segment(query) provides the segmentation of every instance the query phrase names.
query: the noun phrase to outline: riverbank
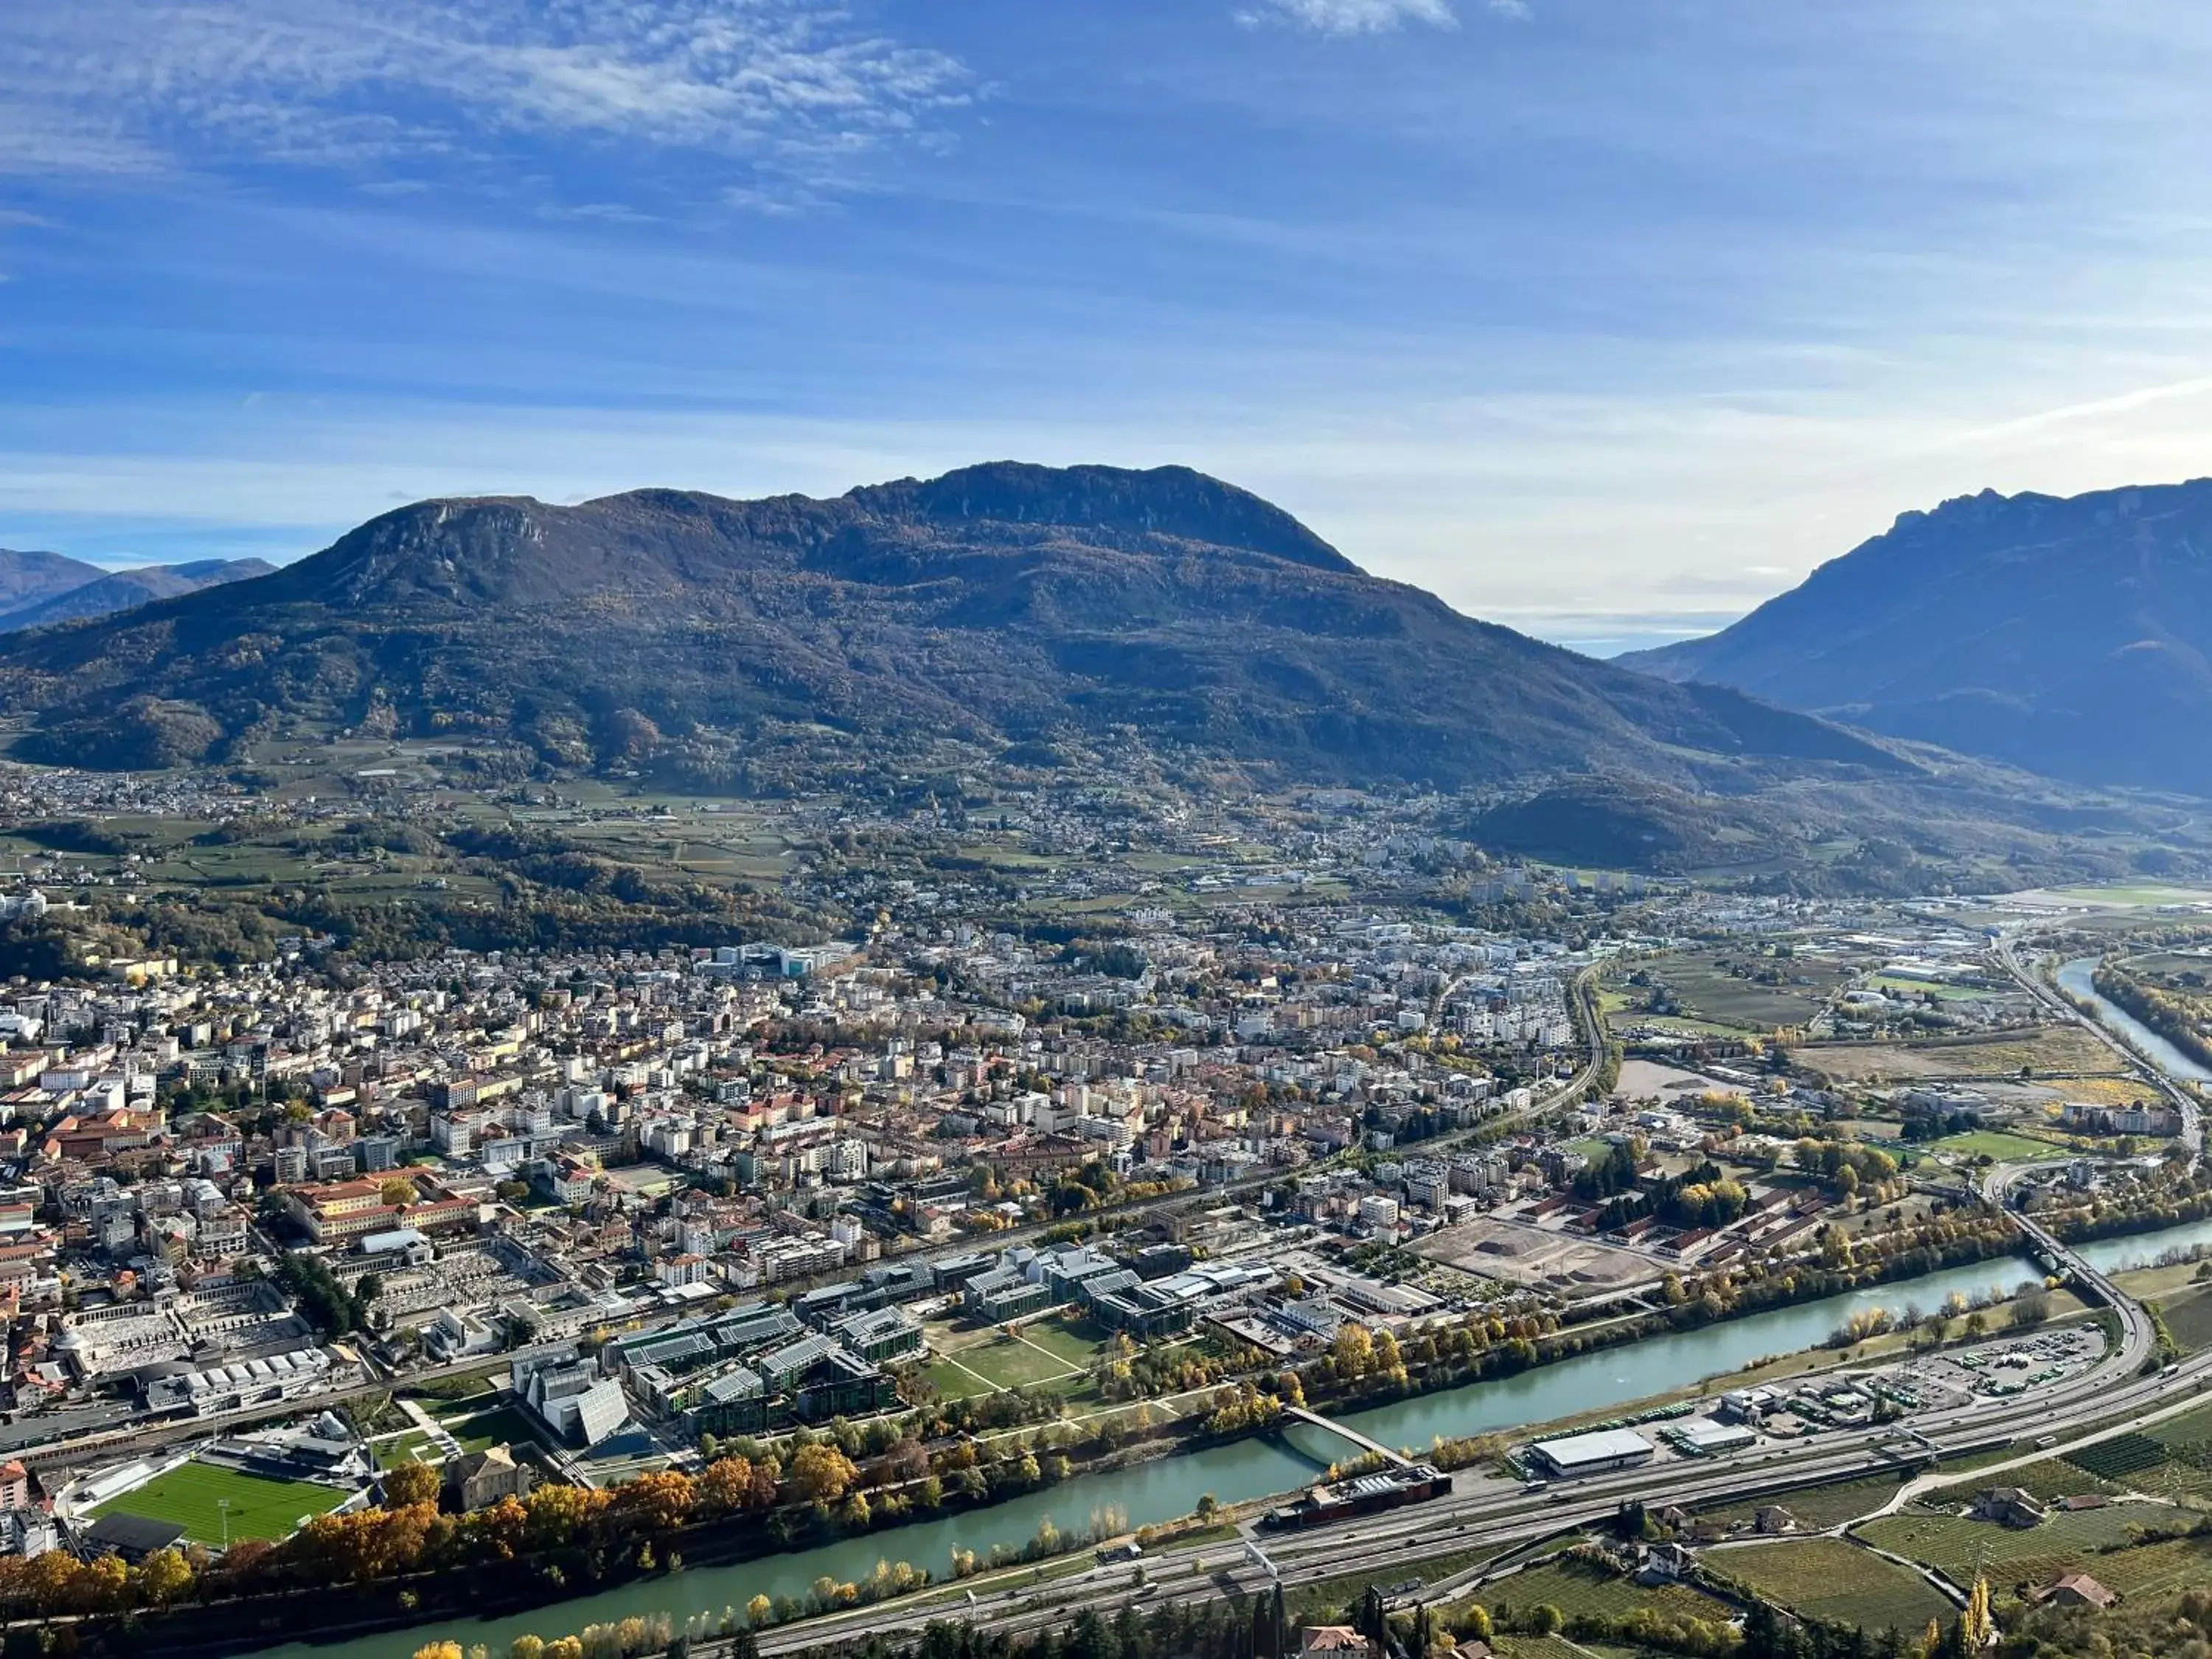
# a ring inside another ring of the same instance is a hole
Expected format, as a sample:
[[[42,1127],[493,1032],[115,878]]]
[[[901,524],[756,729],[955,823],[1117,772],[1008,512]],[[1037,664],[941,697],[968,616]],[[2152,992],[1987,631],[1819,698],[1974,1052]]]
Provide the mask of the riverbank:
[[[1207,1495],[1224,1505],[1259,1501],[1306,1484],[1346,1453],[1344,1443],[1323,1431],[1302,1425],[1150,1461],[951,1517],[912,1522],[890,1532],[725,1566],[690,1565],[686,1570],[460,1624],[416,1616],[406,1627],[336,1642],[302,1639],[259,1650],[264,1659],[408,1659],[427,1633],[486,1644],[497,1653],[518,1634],[569,1632],[635,1615],[669,1612],[679,1626],[694,1613],[744,1605],[754,1595],[804,1595],[825,1577],[834,1584],[866,1579],[878,1560],[906,1560],[942,1576],[955,1547],[978,1551],[1026,1542],[1048,1516],[1072,1529],[1094,1511],[1117,1511],[1132,1528],[1188,1516]],[[1342,1413],[1340,1421],[1385,1443],[1414,1447],[1618,1409],[1708,1380],[1730,1386],[1745,1364],[1778,1353],[1817,1348],[1853,1315],[1875,1307],[1899,1308],[1907,1299],[1933,1308],[1954,1291],[1971,1295],[2006,1288],[2032,1269],[2023,1259],[2000,1256],[1911,1279],[1897,1279],[1568,1358],[1516,1374]]]
[[[2082,1007],[2144,1060],[2178,1082],[2198,1085],[2212,1084],[2212,1068],[2201,1065],[2100,991],[2095,983],[2098,957],[2081,957],[2069,961],[2057,968],[2054,978],[2060,991]]]

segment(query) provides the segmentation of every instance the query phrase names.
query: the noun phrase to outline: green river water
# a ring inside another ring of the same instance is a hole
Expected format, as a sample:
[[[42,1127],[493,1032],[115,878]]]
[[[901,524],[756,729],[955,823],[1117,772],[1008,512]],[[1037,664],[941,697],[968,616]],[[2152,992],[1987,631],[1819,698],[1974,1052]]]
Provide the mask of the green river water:
[[[1281,1434],[1249,1438],[1077,1480],[981,1510],[738,1565],[684,1571],[541,1607],[527,1613],[458,1624],[447,1619],[421,1628],[323,1644],[299,1642],[264,1650],[256,1659],[405,1659],[432,1637],[484,1644],[501,1656],[513,1636],[531,1631],[549,1638],[634,1614],[668,1613],[679,1628],[690,1613],[742,1606],[755,1595],[802,1595],[823,1575],[841,1582],[865,1578],[879,1560],[904,1560],[945,1577],[956,1546],[985,1554],[996,1544],[1024,1545],[1048,1516],[1064,1531],[1083,1528],[1096,1512],[1117,1511],[1132,1528],[1187,1516],[1206,1492],[1227,1504],[1295,1489],[1352,1449],[1326,1431],[1300,1425]],[[1508,1378],[1477,1382],[1344,1416],[1345,1423],[1387,1444],[1421,1449],[1435,1439],[1505,1431],[1648,1398],[1739,1369],[1754,1358],[1816,1346],[1861,1308],[1936,1307],[1951,1292],[2013,1288],[2033,1270],[2023,1261],[2005,1258],[1812,1302],[1565,1360]],[[2154,1255],[2163,1246],[2155,1234],[2127,1240],[2134,1253]]]

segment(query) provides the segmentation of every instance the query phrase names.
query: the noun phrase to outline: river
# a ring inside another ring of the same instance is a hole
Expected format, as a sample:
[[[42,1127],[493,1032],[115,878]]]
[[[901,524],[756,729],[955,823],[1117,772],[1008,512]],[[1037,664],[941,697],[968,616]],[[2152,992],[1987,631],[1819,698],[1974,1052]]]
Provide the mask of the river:
[[[679,1627],[692,1613],[743,1606],[753,1595],[802,1595],[823,1575],[841,1582],[864,1578],[879,1560],[905,1560],[945,1576],[955,1545],[984,1554],[995,1544],[1025,1544],[1048,1515],[1063,1530],[1085,1527],[1095,1511],[1116,1510],[1132,1528],[1188,1515],[1204,1493],[1233,1504],[1297,1488],[1352,1448],[1326,1431],[1301,1425],[1283,1434],[1256,1437],[1073,1480],[988,1508],[750,1562],[652,1578],[514,1615],[454,1626],[448,1622],[325,1645],[299,1643],[264,1650],[259,1659],[406,1659],[434,1636],[485,1645],[502,1658],[513,1637],[530,1631],[549,1638],[631,1615],[668,1612]],[[1753,1359],[1817,1346],[1856,1311],[1871,1307],[1935,1309],[1954,1291],[2011,1291],[2027,1274],[2027,1263],[2007,1257],[1777,1310],[1561,1361],[1510,1377],[1474,1383],[1345,1415],[1346,1424],[1385,1443],[1421,1449],[1438,1437],[1468,1437],[1626,1405],[1739,1370]]]
[[[2099,959],[2086,957],[2066,963],[2057,970],[2057,981],[2064,991],[2094,1004],[2100,1021],[2133,1043],[2152,1062],[2172,1077],[2201,1084],[2212,1083],[2212,1073],[2094,988],[2094,975]]]
[[[2161,1254],[2172,1249],[2212,1244],[2212,1218],[2149,1232],[2113,1237],[2075,1246],[2075,1252],[2098,1271],[2111,1273],[2156,1264]]]

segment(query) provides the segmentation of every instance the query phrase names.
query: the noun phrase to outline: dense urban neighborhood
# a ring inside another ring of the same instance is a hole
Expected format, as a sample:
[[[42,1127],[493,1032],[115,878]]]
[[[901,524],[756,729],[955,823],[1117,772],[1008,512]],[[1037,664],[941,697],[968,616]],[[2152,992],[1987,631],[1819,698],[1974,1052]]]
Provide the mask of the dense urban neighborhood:
[[[515,1652],[795,1647],[894,1631],[957,1585],[973,1626],[1018,1644],[1075,1608],[1163,1594],[1276,1607],[1258,1651],[1380,1649],[1413,1607],[1537,1640],[1555,1614],[1595,1637],[1634,1617],[1703,1653],[1748,1644],[1744,1609],[1802,1631],[2016,1623],[2110,1595],[2124,1553],[2198,1524],[2191,1424],[2212,1297],[2193,1264],[2212,1228],[2186,1060],[2120,1005],[2190,1042],[2212,900],[2179,889],[1895,899],[1795,896],[1488,859],[1345,793],[1246,810],[1233,848],[1079,803],[970,829],[960,858],[915,859],[945,832],[937,806],[882,808],[830,869],[788,814],[787,877],[846,927],[640,948],[364,949],[336,931],[272,932],[264,951],[194,957],[143,890],[200,847],[142,827],[271,819],[358,847],[357,817],[239,791],[29,774],[12,787],[109,829],[22,842],[0,928],[63,971],[19,974],[0,997],[0,1281],[9,1322],[0,1478],[0,1601],[92,1641],[117,1618],[158,1619],[174,1651],[246,1652],[297,1635],[303,1595],[360,1655],[414,1651],[441,1624],[482,1620]],[[1878,1620],[1788,1589],[1834,1548],[1913,1613]],[[2051,1540],[2013,1578],[1987,1567],[2025,1533]],[[694,807],[677,838],[758,836]],[[532,809],[580,834],[580,809],[548,799]],[[406,905],[453,902],[409,875]],[[641,819],[596,807],[603,835]]]

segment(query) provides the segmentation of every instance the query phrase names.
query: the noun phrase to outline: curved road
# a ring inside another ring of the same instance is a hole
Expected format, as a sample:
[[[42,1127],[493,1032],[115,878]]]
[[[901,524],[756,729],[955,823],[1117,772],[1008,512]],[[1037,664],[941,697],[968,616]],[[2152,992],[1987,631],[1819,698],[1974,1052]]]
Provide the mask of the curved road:
[[[1126,1564],[1093,1565],[1052,1580],[1033,1577],[962,1599],[938,1590],[921,1598],[808,1620],[762,1635],[763,1651],[787,1655],[830,1640],[909,1630],[935,1612],[1012,1634],[1060,1624],[1082,1608],[1144,1603],[1154,1595],[1224,1595],[1369,1573],[1387,1577],[1394,1565],[1464,1547],[1506,1549],[1607,1519],[1625,1500],[1684,1503],[1740,1499],[1911,1466],[2034,1437],[2038,1444],[2017,1461],[2036,1462],[2191,1408],[2212,1381],[2212,1352],[2152,1374],[2156,1334],[2142,1305],[2028,1216],[2013,1213],[2023,1235],[2082,1291],[2118,1315],[2119,1342],[2079,1376],[2021,1402],[1978,1401],[1881,1428],[1820,1431],[1779,1448],[1767,1445],[1686,1463],[1676,1462],[1551,1486],[1539,1496],[1500,1479],[1462,1471],[1449,1498],[1394,1513],[1278,1537],[1243,1528],[1244,1541],[1168,1548],[1135,1569]],[[2009,973],[2051,1011],[2087,1030],[2157,1084],[2182,1110],[2192,1158],[2202,1149],[2197,1101],[2019,963],[2014,934],[1998,939],[1996,954]],[[1581,977],[1575,999],[1591,1042],[1591,1060],[1577,1084],[1602,1060],[1604,1036]],[[1979,1190],[2000,1209],[2024,1168],[2002,1165],[1986,1172]]]
[[[2081,1375],[2023,1401],[1978,1401],[1884,1427],[1830,1431],[1686,1463],[1679,1460],[1551,1486],[1539,1495],[1498,1478],[1462,1471],[1450,1497],[1389,1514],[1280,1536],[1243,1529],[1246,1540],[1168,1548],[1143,1563],[1144,1586],[1129,1565],[1093,1565],[1056,1578],[1019,1577],[1006,1589],[986,1589],[969,1601],[936,1590],[924,1597],[805,1621],[761,1636],[763,1652],[786,1655],[831,1640],[908,1631],[936,1613],[1012,1634],[1060,1624],[1082,1608],[1146,1603],[1152,1595],[1226,1595],[1370,1573],[1384,1579],[1398,1564],[1463,1548],[1506,1549],[1607,1519],[1626,1499],[1674,1503],[1740,1499],[1921,1464],[2050,1433],[2055,1441],[2023,1456],[2033,1462],[2127,1431],[2155,1417],[2191,1408],[2212,1379],[2212,1352],[2166,1371],[2145,1375],[2156,1347],[2152,1324],[2142,1305],[2027,1217],[2015,1217],[2025,1235],[2119,1316],[2120,1341]],[[1998,1171],[1989,1194],[1999,1203],[2016,1171]],[[1249,1552],[1255,1543],[1273,1571]],[[1428,1589],[1449,1590],[1452,1578]]]

